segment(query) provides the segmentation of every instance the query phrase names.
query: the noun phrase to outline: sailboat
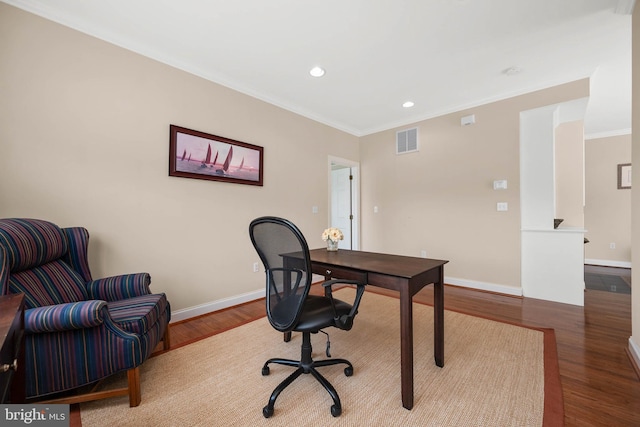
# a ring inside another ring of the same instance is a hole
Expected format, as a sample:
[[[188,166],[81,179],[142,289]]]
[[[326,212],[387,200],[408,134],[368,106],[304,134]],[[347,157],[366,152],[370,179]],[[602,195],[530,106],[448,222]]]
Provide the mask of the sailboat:
[[[184,149],[182,157],[181,156],[181,161],[184,161],[186,154],[186,149]]]
[[[238,170],[241,170],[243,168],[244,162],[244,157],[243,157],[240,164],[238,168]]]
[[[205,168],[208,163],[209,165],[211,158],[211,148],[210,144],[209,144],[206,156],[201,165],[201,168]]]
[[[231,145],[230,148],[224,163],[223,162],[222,169],[217,169],[216,172],[217,174],[224,175],[228,169],[233,155],[233,148]]]

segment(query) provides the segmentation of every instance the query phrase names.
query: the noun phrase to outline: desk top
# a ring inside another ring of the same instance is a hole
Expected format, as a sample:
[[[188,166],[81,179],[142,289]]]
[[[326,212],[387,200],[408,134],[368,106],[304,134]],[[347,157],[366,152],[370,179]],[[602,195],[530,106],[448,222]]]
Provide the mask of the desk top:
[[[405,278],[409,279],[425,272],[442,266],[450,261],[443,260],[376,253],[360,251],[345,250],[341,249],[337,251],[327,251],[326,248],[314,249],[310,251],[310,257],[312,262],[321,263],[329,265],[345,267],[358,270]]]
[[[24,294],[10,294],[5,296],[0,296],[0,344],[4,343],[9,337],[9,333],[11,332],[11,328],[15,318],[21,311],[24,299]]]

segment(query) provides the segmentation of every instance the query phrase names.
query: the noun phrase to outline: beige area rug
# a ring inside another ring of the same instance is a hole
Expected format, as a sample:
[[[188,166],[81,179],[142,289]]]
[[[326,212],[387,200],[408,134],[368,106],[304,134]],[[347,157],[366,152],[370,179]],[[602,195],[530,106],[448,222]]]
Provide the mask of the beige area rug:
[[[330,413],[331,397],[311,375],[303,375],[280,394],[276,402],[274,415],[266,420],[261,413],[272,391],[294,369],[271,364],[271,375],[263,377],[261,373],[262,364],[270,357],[299,359],[301,335],[296,333],[288,344],[263,318],[149,359],[141,368],[142,404],[130,409],[126,396],[81,404],[82,426],[448,426],[542,426],[545,408],[544,335],[542,331],[493,321],[449,311],[445,311],[445,366],[438,369],[433,360],[433,308],[426,305],[414,304],[414,408],[410,411],[402,408],[400,391],[399,300],[366,291],[352,330],[348,332],[330,328],[332,357],[349,359],[354,366],[354,375],[346,378],[340,365],[319,369],[335,387],[341,399],[343,410],[341,417],[333,418]],[[322,334],[312,335],[315,359],[325,358],[326,337]],[[350,288],[337,291],[335,296],[351,303],[354,293]],[[560,402],[560,413],[551,424],[562,424],[562,407]],[[115,381],[126,382],[124,375]]]

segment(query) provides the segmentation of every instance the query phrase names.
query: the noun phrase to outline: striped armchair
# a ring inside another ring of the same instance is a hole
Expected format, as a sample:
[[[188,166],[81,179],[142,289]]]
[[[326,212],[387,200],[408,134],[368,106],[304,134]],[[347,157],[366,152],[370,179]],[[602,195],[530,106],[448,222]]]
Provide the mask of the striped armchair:
[[[149,289],[150,277],[146,272],[93,280],[89,268],[87,254],[89,233],[82,227],[62,228],[40,219],[0,219],[0,294],[25,293],[25,368],[27,398],[59,403],[74,403],[120,395],[129,395],[130,406],[138,406],[141,401],[139,367],[150,355],[160,341],[164,340],[164,349],[169,349],[169,335],[170,305],[164,294],[152,294]],[[91,384],[121,371],[128,371],[128,388],[80,394],[64,393],[61,398],[57,393],[66,392]]]

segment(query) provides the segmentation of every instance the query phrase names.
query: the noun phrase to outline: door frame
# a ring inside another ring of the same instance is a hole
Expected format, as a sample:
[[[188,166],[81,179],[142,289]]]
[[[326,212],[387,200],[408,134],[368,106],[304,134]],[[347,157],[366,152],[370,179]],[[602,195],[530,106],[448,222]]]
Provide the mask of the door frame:
[[[352,182],[351,202],[353,219],[352,222],[352,250],[359,250],[360,246],[360,163],[355,161],[333,156],[328,156],[327,172],[328,186],[328,208],[327,225],[331,226],[332,198],[333,191],[332,184],[332,171],[333,165],[337,165],[351,168],[351,172],[353,177]]]

